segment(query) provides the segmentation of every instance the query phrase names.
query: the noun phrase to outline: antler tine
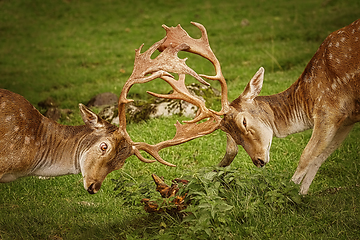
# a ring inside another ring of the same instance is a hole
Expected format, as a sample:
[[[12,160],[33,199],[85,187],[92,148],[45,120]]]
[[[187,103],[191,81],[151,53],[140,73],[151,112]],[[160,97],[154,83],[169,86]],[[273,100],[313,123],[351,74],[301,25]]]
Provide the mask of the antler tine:
[[[135,151],[134,153],[141,161],[146,162],[151,162],[156,160],[151,160],[144,158],[141,154],[139,150],[143,150],[150,154],[153,157],[159,162],[165,165],[172,167],[176,167],[177,166],[173,164],[166,161],[162,159],[158,153],[161,149],[157,148],[159,147],[155,145],[151,145],[144,142],[136,142],[138,143],[134,143]]]
[[[179,76],[179,80],[176,80],[167,76],[162,76],[161,78],[170,84],[173,89],[173,93],[169,94],[158,94],[151,92],[148,91],[148,93],[156,97],[172,99],[178,99],[183,100],[192,104],[198,107],[199,108],[199,112],[198,116],[194,119],[189,121],[183,121],[186,123],[190,123],[197,122],[205,118],[211,117],[213,116],[213,112],[212,112],[207,108],[206,107],[204,102],[190,93],[186,87],[185,82],[185,74],[180,74]]]
[[[173,139],[161,142],[155,145],[151,145],[143,142],[133,143],[136,148],[136,152],[135,153],[138,158],[143,161],[152,161],[147,159],[146,159],[140,154],[139,150],[143,150],[147,152],[152,156],[158,161],[166,165],[171,166],[177,166],[163,160],[158,153],[162,149],[168,147],[177,145],[211,133],[219,128],[222,118],[216,115],[215,115],[207,121],[198,124],[194,123],[188,123],[183,125],[179,123],[179,120],[175,125],[176,129],[176,133]]]
[[[177,45],[185,43],[190,47],[184,50],[185,51],[197,54],[207,59],[212,63],[214,67],[216,72],[216,76],[211,76],[200,74],[199,76],[206,78],[210,80],[216,80],[220,82],[222,90],[222,97],[221,101],[222,105],[222,108],[220,112],[212,111],[218,115],[222,115],[226,113],[230,110],[229,103],[227,97],[227,86],[225,78],[223,76],[220,63],[213,52],[209,44],[207,32],[205,28],[202,24],[194,22],[190,22],[200,30],[202,34],[201,38],[197,39],[190,37],[186,31],[179,25],[170,28],[165,25],[162,26],[166,30],[167,36],[166,41],[159,47],[159,51],[163,51],[167,49],[170,45]]]

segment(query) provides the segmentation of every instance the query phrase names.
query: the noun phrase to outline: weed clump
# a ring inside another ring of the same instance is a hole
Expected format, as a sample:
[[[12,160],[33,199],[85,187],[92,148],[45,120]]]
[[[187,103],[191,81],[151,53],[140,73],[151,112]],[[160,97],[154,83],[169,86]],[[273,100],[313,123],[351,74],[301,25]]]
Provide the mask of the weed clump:
[[[123,176],[122,179],[113,180],[116,184],[115,191],[118,191],[117,196],[121,196],[126,204],[134,204],[140,206],[140,199],[145,197],[148,203],[155,204],[156,211],[148,211],[150,216],[157,214],[162,214],[163,218],[158,221],[164,221],[164,218],[170,218],[172,222],[165,224],[158,224],[159,232],[163,232],[163,225],[167,225],[171,224],[179,226],[183,235],[191,238],[204,239],[220,236],[231,236],[232,232],[231,228],[234,222],[246,225],[246,223],[259,216],[264,212],[269,211],[275,211],[280,212],[286,209],[290,206],[294,207],[302,203],[302,199],[298,192],[298,186],[288,181],[288,176],[281,176],[281,174],[270,174],[265,168],[255,173],[228,167],[226,168],[204,168],[195,173],[190,173],[184,177],[188,182],[186,185],[180,185],[175,194],[165,200],[154,189],[153,183],[137,183]],[[180,197],[186,197],[183,201],[187,203],[187,207],[177,212],[177,217],[165,210],[175,206],[173,200]]]

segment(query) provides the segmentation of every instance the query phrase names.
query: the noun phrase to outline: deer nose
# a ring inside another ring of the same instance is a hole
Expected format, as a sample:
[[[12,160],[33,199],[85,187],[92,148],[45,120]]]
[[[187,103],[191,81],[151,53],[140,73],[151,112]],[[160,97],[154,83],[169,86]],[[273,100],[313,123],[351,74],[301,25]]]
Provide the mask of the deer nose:
[[[258,158],[258,160],[260,167],[262,167],[266,164],[265,163],[262,159]]]
[[[259,158],[253,160],[254,165],[256,165],[258,167],[263,167],[265,164],[264,160],[263,160]]]
[[[88,187],[87,191],[91,194],[95,194],[97,191],[95,189],[95,183],[93,183]]]

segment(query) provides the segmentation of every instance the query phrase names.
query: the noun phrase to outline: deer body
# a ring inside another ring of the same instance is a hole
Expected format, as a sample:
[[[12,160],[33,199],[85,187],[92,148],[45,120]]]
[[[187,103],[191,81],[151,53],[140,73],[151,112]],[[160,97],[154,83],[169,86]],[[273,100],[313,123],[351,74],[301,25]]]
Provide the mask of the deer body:
[[[84,187],[91,193],[96,193],[100,187],[107,174],[112,171],[121,168],[126,158],[131,155],[131,149],[123,137],[117,134],[117,127],[101,119],[84,106],[80,105],[82,116],[86,124],[82,126],[65,126],[57,123],[43,116],[23,97],[7,90],[0,89],[0,144],[2,147],[0,150],[0,182],[10,182],[15,180],[20,177],[35,175],[44,176],[57,176],[69,174],[76,174],[81,172],[84,178]]]
[[[292,178],[295,183],[302,183],[300,193],[306,194],[315,175],[320,166],[327,158],[341,143],[346,137],[356,122],[360,121],[360,19],[351,24],[329,35],[325,40],[311,60],[298,80],[284,92],[269,96],[258,96],[262,87],[264,72],[262,68],[258,71],[240,96],[230,104],[232,111],[224,118],[223,129],[231,135],[237,144],[242,145],[257,166],[262,166],[269,161],[269,153],[272,137],[284,137],[291,134],[313,128],[312,136],[302,154],[296,171]]]

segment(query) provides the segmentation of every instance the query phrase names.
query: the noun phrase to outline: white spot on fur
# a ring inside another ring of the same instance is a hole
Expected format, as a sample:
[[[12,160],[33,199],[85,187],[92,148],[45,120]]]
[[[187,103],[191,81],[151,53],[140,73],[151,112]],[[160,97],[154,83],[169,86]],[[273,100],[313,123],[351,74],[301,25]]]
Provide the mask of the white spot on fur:
[[[340,59],[336,58],[336,62],[339,64],[341,62]]]
[[[329,59],[332,59],[333,55],[332,57],[332,53],[329,53]]]
[[[19,126],[15,126],[14,129],[15,133],[16,132],[21,128]]]
[[[25,119],[26,121],[25,116],[23,112],[22,109],[19,109],[19,111],[21,118]]]
[[[336,78],[336,79],[339,85],[342,85],[343,83],[339,77]]]
[[[347,39],[344,37],[343,37],[339,40],[342,42],[343,42]]]
[[[8,151],[12,151],[14,148],[14,144],[9,144],[7,147],[7,149]]]
[[[338,47],[339,47],[340,43],[338,42],[336,42],[335,46]]]
[[[337,76],[336,80],[339,85],[343,84],[342,83],[340,78],[338,77]]]
[[[11,116],[6,116],[5,120],[6,122],[10,122],[12,118]]]
[[[334,82],[331,86],[331,87],[334,91],[337,87],[337,84],[335,83]]]
[[[28,145],[30,142],[30,138],[27,136],[25,136],[25,143],[24,141],[25,145]]]
[[[345,73],[346,79],[349,80],[351,79],[351,76],[347,73]]]
[[[5,109],[6,105],[6,102],[2,102],[1,104],[1,108]]]

